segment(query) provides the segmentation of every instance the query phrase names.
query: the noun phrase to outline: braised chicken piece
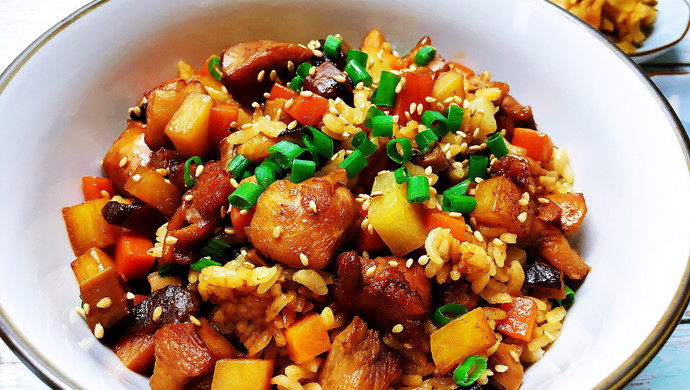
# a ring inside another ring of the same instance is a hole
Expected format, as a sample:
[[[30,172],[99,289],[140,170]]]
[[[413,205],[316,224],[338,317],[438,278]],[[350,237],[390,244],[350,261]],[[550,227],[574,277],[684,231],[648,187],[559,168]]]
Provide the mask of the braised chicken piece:
[[[517,127],[536,129],[537,126],[534,120],[532,111],[530,106],[523,106],[514,98],[510,95],[506,94],[500,103],[499,110],[496,114],[496,120],[498,129],[506,129],[506,139],[512,139],[513,129]]]
[[[266,40],[243,42],[224,50],[221,55],[222,81],[236,100],[248,107],[253,102],[263,100],[263,93],[269,91],[274,82],[268,75],[275,69],[277,77],[286,81],[290,75],[287,65],[289,60],[296,66],[310,58],[313,52],[305,47],[295,44],[278,42]],[[265,75],[262,79],[259,75],[262,70]]]
[[[520,344],[512,344],[500,343],[495,352],[489,356],[488,363],[488,367],[493,368],[497,365],[507,366],[507,370],[501,372],[494,370],[493,379],[499,383],[501,387],[507,390],[518,390],[522,382],[524,374],[524,369],[520,361],[516,362],[513,356],[520,356],[524,346]]]
[[[567,237],[571,236],[577,232],[585,217],[587,210],[586,203],[583,194],[579,193],[568,193],[566,194],[557,194],[547,195],[546,197],[550,202],[547,204],[554,204],[558,206],[560,210],[557,219],[553,219],[559,226],[564,235]]]
[[[468,282],[459,280],[450,284],[441,296],[442,300],[441,304],[438,306],[442,306],[452,302],[458,303],[464,306],[469,310],[474,309],[478,304],[480,296],[472,291],[471,286]]]
[[[538,218],[533,218],[531,227],[530,236],[526,239],[528,251],[537,258],[545,261],[564,273],[571,279],[582,279],[590,271],[591,267],[586,264],[576,250],[571,247],[566,237],[556,225],[543,221]],[[518,243],[524,245],[526,242]]]
[[[135,170],[141,166],[147,166],[151,158],[152,152],[145,141],[145,126],[141,122],[129,120],[127,128],[113,144],[104,157],[102,166],[105,173],[121,193],[124,193],[124,186],[128,178],[133,175]]]
[[[382,343],[378,332],[367,328],[367,324],[358,317],[354,317],[350,325],[336,337],[319,376],[319,382],[323,390],[385,390],[394,379],[401,375],[402,371],[398,364],[399,360],[398,356],[392,352]]]
[[[437,52],[434,58],[428,63],[425,66],[431,70],[435,74],[449,70],[449,65]],[[431,40],[429,36],[425,36],[420,39],[416,45],[406,57],[404,57],[407,63],[411,64],[415,64],[415,57],[418,51],[423,47],[427,45],[432,45]]]
[[[329,264],[344,241],[353,233],[359,212],[352,193],[341,182],[347,179],[344,169],[337,168],[327,176],[310,178],[301,183],[293,183],[287,180],[280,180],[273,183],[262,193],[257,202],[248,235],[252,245],[267,257],[294,268],[322,269]]]
[[[535,182],[533,178],[532,165],[527,157],[519,157],[511,155],[507,155],[497,160],[491,167],[491,177],[501,176],[506,178],[513,182],[522,192],[527,191],[530,185],[534,187]]]
[[[194,260],[196,250],[222,221],[221,208],[226,207],[228,197],[234,190],[230,180],[230,175],[225,168],[215,161],[210,161],[204,165],[203,173],[198,177],[195,185],[186,193],[191,196],[191,200],[185,200],[173,216],[168,225],[168,229],[161,259],[161,264],[189,264]]]
[[[394,326],[401,324],[403,329],[399,336],[403,339],[415,343],[423,334],[423,324],[426,320],[431,302],[431,280],[425,276],[423,267],[416,263],[407,268],[405,259],[389,256],[372,259],[362,257],[353,251],[342,253],[337,259],[338,277],[334,291],[334,297],[339,306],[351,313],[360,316],[379,330],[389,332]]]

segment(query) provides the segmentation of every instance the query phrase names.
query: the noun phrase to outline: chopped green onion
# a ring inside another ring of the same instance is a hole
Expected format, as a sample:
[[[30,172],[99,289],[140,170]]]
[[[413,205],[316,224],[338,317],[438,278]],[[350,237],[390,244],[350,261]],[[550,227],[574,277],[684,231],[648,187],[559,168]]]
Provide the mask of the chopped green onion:
[[[473,211],[477,206],[477,202],[475,198],[470,196],[459,195],[457,194],[444,192],[443,197],[442,208],[444,211],[451,212],[469,213]]]
[[[304,81],[304,79],[300,76],[295,76],[289,84],[289,88],[297,92],[301,92]]]
[[[417,143],[419,148],[422,153],[424,153],[429,150],[433,143],[439,139],[432,129],[427,129],[417,134],[414,138]]]
[[[413,204],[416,203],[422,203],[428,201],[430,198],[429,182],[427,176],[412,176],[408,178],[407,185],[407,192],[408,202]]]
[[[435,57],[436,53],[436,49],[429,45],[425,45],[416,52],[415,59],[415,64],[419,66],[424,66],[428,64]]]
[[[568,308],[574,303],[575,295],[575,294],[571,288],[566,285],[565,288],[565,293],[566,295],[564,299],[556,299],[556,302],[567,309]]]
[[[432,130],[437,137],[440,138],[447,134],[448,132],[445,125],[446,119],[439,111],[428,110],[423,113],[421,117],[420,122],[428,128]]]
[[[212,56],[208,63],[207,69],[210,75],[215,79],[219,81],[222,79],[221,73],[219,72],[220,64],[220,58],[217,56]]]
[[[232,206],[241,209],[249,209],[255,205],[264,188],[259,185],[249,181],[248,181],[241,184],[228,198],[228,200]]]
[[[348,179],[354,178],[367,164],[366,158],[363,153],[358,150],[354,150],[351,154],[344,159],[338,166],[343,168],[347,171],[347,175]]]
[[[302,139],[305,146],[308,150],[313,151],[313,153],[326,159],[331,158],[334,152],[334,144],[333,139],[319,130],[311,126],[304,126],[302,133]]]
[[[290,176],[290,181],[295,183],[299,183],[305,180],[311,178],[315,172],[316,162],[308,160],[294,159],[292,162],[292,168]]]
[[[503,137],[500,132],[496,132],[487,139],[486,143],[489,150],[493,153],[496,158],[500,158],[508,155],[509,151],[506,145]]]
[[[341,50],[342,45],[342,41],[334,36],[330,35],[325,39],[324,45],[324,54],[332,58],[336,58],[339,54]]]
[[[282,176],[285,172],[285,171],[282,167],[278,165],[273,157],[269,157],[265,158],[261,164],[261,165],[265,165],[271,168],[275,171],[277,176]]]
[[[359,50],[351,49],[347,52],[346,62],[354,61],[363,67],[366,68],[367,63],[368,59],[368,54]]]
[[[455,185],[456,186],[451,187],[444,191],[444,195],[449,193],[452,194],[459,195],[461,196],[466,195],[469,184],[469,180],[467,179]]]
[[[464,360],[455,370],[453,376],[456,385],[461,386],[470,386],[487,370],[487,360],[485,357],[473,355],[466,358]]]
[[[377,88],[370,98],[371,102],[377,106],[395,107],[397,97],[396,88],[400,80],[400,76],[399,76],[387,71],[382,71],[380,77],[379,83]]]
[[[380,115],[372,118],[372,135],[376,137],[391,137],[393,134],[393,117],[390,115]]]
[[[383,111],[374,106],[372,106],[367,111],[365,119],[364,124],[367,128],[372,129],[373,127],[373,119],[374,117],[386,115]]]
[[[396,181],[397,184],[402,184],[406,182],[409,178],[411,176],[409,170],[404,166],[402,166],[394,171],[394,174]]]
[[[412,155],[412,146],[410,141],[406,138],[395,138],[388,142],[386,149],[388,157],[394,162],[399,164],[403,164],[411,159]],[[402,154],[398,153],[397,146],[395,146],[399,144],[402,150]]]
[[[255,173],[256,179],[258,184],[265,189],[271,184],[277,180],[277,177],[275,169],[269,165],[263,163],[256,168]]]
[[[192,176],[190,166],[192,162],[198,165],[202,164],[201,158],[197,156],[193,156],[188,159],[185,163],[184,168],[184,182],[186,187],[191,187],[196,184],[197,178]]]
[[[439,308],[432,314],[431,319],[435,326],[439,328],[445,325],[453,320],[462,316],[468,312],[467,307],[455,302],[451,302]],[[447,317],[445,313],[451,314],[453,317]]]
[[[365,66],[360,64],[356,60],[351,60],[346,63],[344,70],[350,79],[354,87],[361,82],[365,86],[371,86],[373,82],[371,75],[367,72]]]
[[[450,106],[446,109],[445,116],[446,120],[438,125],[440,128],[447,133],[450,132],[455,132],[460,130],[462,124],[464,112],[462,108],[457,106]]]
[[[207,257],[203,257],[198,261],[192,264],[191,264],[190,268],[200,272],[205,268],[209,266],[220,266],[220,263],[217,262]]]
[[[210,258],[214,260],[219,259],[230,246],[229,244],[221,240],[215,238],[210,240],[206,246],[200,251],[199,256],[202,258]]]
[[[162,277],[168,277],[174,275],[175,273],[176,268],[174,264],[164,264],[160,266],[158,271],[158,275]]]
[[[377,149],[377,147],[371,140],[370,141],[365,131],[361,131],[356,133],[352,138],[351,143],[352,147],[356,150],[358,150],[363,154],[365,158],[371,156]]]
[[[310,69],[314,66],[308,62],[303,62],[305,63],[300,64],[297,69],[295,73],[303,79],[304,79],[309,75]]]
[[[269,154],[280,167],[286,170],[292,166],[292,160],[293,160],[303,153],[304,149],[298,145],[289,141],[283,140],[276,144],[269,147],[268,150]]]
[[[241,154],[237,154],[233,159],[228,165],[227,167],[231,173],[234,178],[241,178],[247,169],[251,164],[250,160]]]
[[[486,172],[488,165],[488,157],[480,155],[471,155],[469,158],[469,167],[468,178],[473,181],[477,181],[474,179],[479,178],[484,179],[486,176]]]

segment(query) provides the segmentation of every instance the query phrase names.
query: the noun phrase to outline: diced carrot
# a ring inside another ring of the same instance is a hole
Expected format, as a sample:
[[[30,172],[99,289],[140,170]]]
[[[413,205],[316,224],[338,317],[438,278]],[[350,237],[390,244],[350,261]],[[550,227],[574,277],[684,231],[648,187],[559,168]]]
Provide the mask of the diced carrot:
[[[430,210],[426,215],[426,222],[427,230],[430,231],[438,227],[450,230],[452,236],[456,239],[462,242],[467,241],[466,225],[464,219],[460,217],[452,217],[446,212],[434,210]]]
[[[309,96],[299,95],[294,101],[294,102],[286,112],[300,123],[299,124],[312,126],[319,122],[328,108],[328,100],[319,95],[313,94]]]
[[[118,193],[116,188],[111,180],[107,178],[90,176],[86,176],[82,178],[82,184],[84,196],[86,201],[104,198],[105,193],[104,195],[103,191],[107,192],[109,198]]]
[[[235,231],[235,236],[242,239],[247,238],[247,234],[245,228],[249,227],[254,214],[254,208],[248,209],[246,213],[242,215],[242,211],[234,206],[231,211],[231,220],[233,227]]]
[[[549,136],[546,134],[535,130],[523,128],[515,128],[513,133],[512,144],[526,149],[528,157],[546,163],[550,161],[553,153],[553,144]]]
[[[209,118],[209,129],[208,138],[209,142],[212,146],[216,146],[226,137],[230,134],[229,129],[232,123],[238,121],[239,110],[239,106],[235,104],[226,103],[214,101]]]
[[[313,359],[320,354],[331,349],[331,342],[326,328],[320,316],[314,312],[304,317],[288,328],[285,332],[286,345],[289,357],[296,363],[300,364]]]
[[[432,94],[434,82],[431,74],[421,73],[405,73],[406,87],[398,95],[394,112],[394,115],[397,115],[401,118],[405,118],[404,112],[409,111],[412,103],[423,105],[423,110],[428,110],[429,103],[424,99]],[[413,120],[419,121],[421,114],[417,113],[421,111],[410,112],[410,115]]]
[[[112,348],[114,352],[126,367],[131,370],[140,374],[145,374],[153,367],[155,358],[154,349],[154,341],[155,329],[148,331],[144,331],[127,333],[115,342]]]
[[[466,76],[470,76],[474,74],[473,70],[457,62],[450,61],[449,63],[453,69],[454,69]]]
[[[123,232],[119,237],[115,245],[114,254],[115,269],[129,279],[145,279],[154,263],[155,258],[146,252],[153,247],[152,241],[146,237],[130,232]]]
[[[199,72],[199,75],[206,76],[210,76],[210,74],[208,71],[208,65],[212,57],[216,56],[215,55],[211,55],[204,63]]]
[[[532,298],[518,297],[513,297],[511,302],[502,304],[500,308],[506,312],[507,317],[498,323],[496,329],[503,334],[510,337],[527,342],[531,341],[535,324],[537,313],[537,308],[536,303]]]
[[[296,98],[298,95],[298,93],[286,86],[278,83],[275,83],[270,91],[270,95],[269,99],[274,99],[281,98],[285,99]]]
[[[385,243],[380,236],[374,229],[372,233],[369,233],[368,229],[360,229],[355,242],[355,246],[357,251],[372,251],[385,249],[387,247]],[[364,210],[360,207],[360,218],[363,220],[368,217],[368,210]]]

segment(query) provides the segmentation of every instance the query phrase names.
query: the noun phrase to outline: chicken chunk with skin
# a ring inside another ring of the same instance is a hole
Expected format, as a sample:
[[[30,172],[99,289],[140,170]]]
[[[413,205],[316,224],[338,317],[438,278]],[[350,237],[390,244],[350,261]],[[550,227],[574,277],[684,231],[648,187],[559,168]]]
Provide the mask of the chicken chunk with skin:
[[[346,172],[339,167],[326,176],[312,178],[300,183],[293,183],[287,180],[280,180],[273,183],[262,193],[256,204],[248,235],[252,245],[268,258],[294,268],[322,269],[332,261],[341,245],[353,233],[359,212],[353,194],[340,182],[346,179]]]

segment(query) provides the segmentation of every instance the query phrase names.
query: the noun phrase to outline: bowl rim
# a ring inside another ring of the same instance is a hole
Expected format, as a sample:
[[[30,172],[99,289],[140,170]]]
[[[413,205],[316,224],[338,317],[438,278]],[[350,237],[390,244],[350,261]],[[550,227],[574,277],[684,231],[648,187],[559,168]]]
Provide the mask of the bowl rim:
[[[690,302],[690,255],[680,284],[669,306],[654,328],[641,344],[618,368],[596,385],[594,389],[620,389],[643,370],[664,345],[675,329]],[[0,305],[0,337],[18,358],[39,378],[52,389],[75,389],[80,387],[51,364],[19,330],[12,322]],[[607,46],[626,64],[647,87],[658,103],[671,123],[679,139],[689,173],[690,171],[690,138],[678,116],[662,93],[651,79],[652,74],[646,74],[640,66],[634,62],[632,58],[596,30],[567,11],[548,1],[541,1],[544,6],[551,7]],[[40,36],[18,55],[0,75],[0,95],[28,60],[55,36],[73,23],[111,0],[94,0],[78,9],[53,26]],[[681,0],[689,6],[688,0]]]

